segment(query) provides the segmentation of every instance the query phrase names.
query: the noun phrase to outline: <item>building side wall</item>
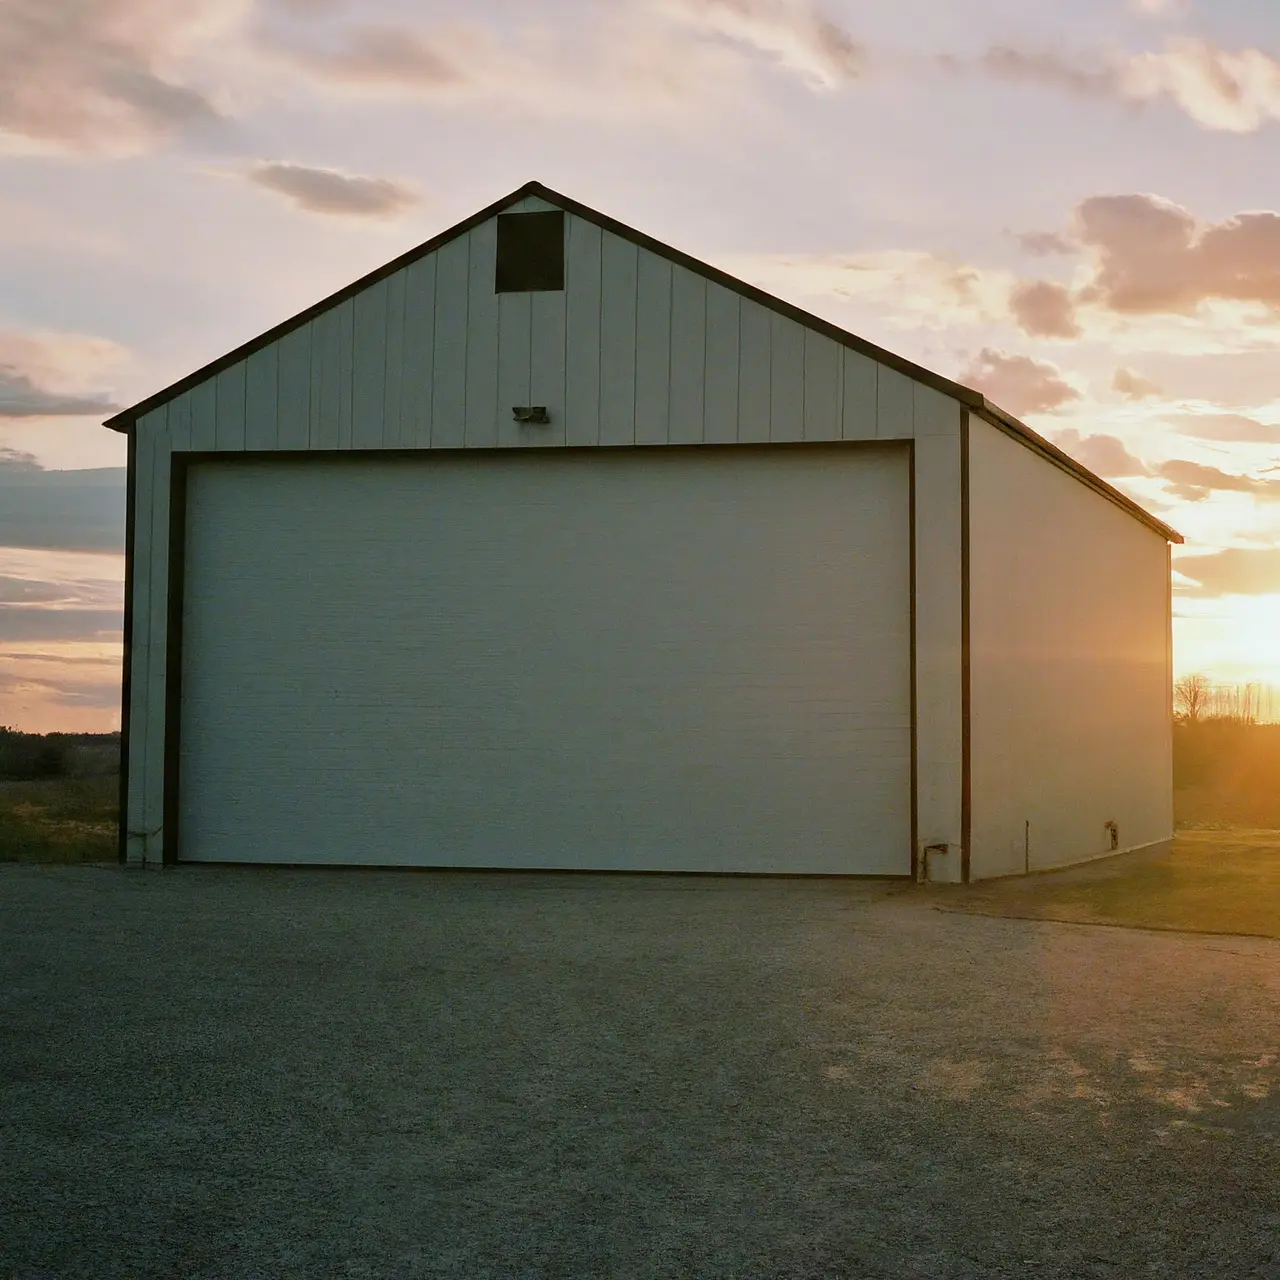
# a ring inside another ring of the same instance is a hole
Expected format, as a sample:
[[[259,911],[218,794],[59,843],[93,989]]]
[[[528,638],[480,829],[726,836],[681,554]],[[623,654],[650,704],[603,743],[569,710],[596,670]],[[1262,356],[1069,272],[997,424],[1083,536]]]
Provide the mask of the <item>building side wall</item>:
[[[828,338],[576,216],[566,213],[566,287],[561,293],[495,294],[496,223],[489,220],[137,420],[136,524],[127,846],[130,861],[162,861],[165,707],[172,459],[187,452],[508,448],[914,440],[915,531],[918,748],[921,839],[959,843],[959,403]],[[549,425],[514,423],[513,405],[546,405]],[[531,197],[512,211],[553,208]]]
[[[975,418],[971,421],[969,448],[971,831],[972,880],[1068,865],[1111,853],[1107,822],[1115,822],[1121,851],[1162,842],[1172,837],[1172,754],[1169,548],[1161,536],[995,427]]]

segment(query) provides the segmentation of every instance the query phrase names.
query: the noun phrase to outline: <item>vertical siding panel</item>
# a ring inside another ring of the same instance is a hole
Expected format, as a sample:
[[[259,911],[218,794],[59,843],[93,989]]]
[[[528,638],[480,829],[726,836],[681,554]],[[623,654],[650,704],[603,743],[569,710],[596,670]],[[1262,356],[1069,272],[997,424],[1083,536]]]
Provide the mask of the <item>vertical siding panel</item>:
[[[566,437],[566,293],[561,291],[535,293],[531,295],[531,350],[530,403],[547,406],[551,422],[537,430],[541,433],[530,439],[530,443],[565,445]]]
[[[388,293],[385,278],[354,296],[354,338],[352,376],[352,449],[379,449],[384,447]]]
[[[498,433],[497,415],[498,410],[497,393],[499,353],[499,323],[498,296],[495,291],[496,247],[497,220],[491,218],[470,232],[471,246],[469,259],[465,411],[465,444],[469,447],[492,447],[497,443]]]
[[[498,352],[499,356],[497,411],[497,443],[504,446],[543,443],[546,427],[516,423],[512,413],[513,407],[544,403],[531,397],[532,361],[532,307],[535,294],[522,292],[498,294],[499,322]]]
[[[806,388],[805,373],[805,328],[775,312],[770,319],[772,332],[770,440],[781,442],[800,441],[804,439]]]
[[[150,695],[150,658],[152,638],[151,608],[153,599],[151,550],[154,539],[153,495],[154,491],[156,438],[165,420],[165,408],[141,417],[136,426],[134,575],[133,580],[133,641],[131,650],[130,721],[126,831],[147,830],[148,804],[148,763],[151,740],[156,731]],[[126,835],[130,861],[143,856],[148,845],[141,836]]]
[[[672,263],[656,254],[645,252],[639,255],[638,268],[636,335],[635,438],[636,444],[662,444],[667,442],[671,392],[672,318]]]
[[[932,435],[954,435],[960,428],[961,406],[955,399],[936,389],[912,380],[914,434],[916,438]]]
[[[843,376],[842,439],[876,439],[877,413],[877,391],[881,365],[849,348],[843,348]]]
[[[878,373],[877,388],[877,423],[876,434],[878,438],[889,439],[910,438],[914,433],[914,380],[886,366],[881,366]]]
[[[216,431],[215,448],[220,451],[236,451],[245,449],[246,437],[246,365],[241,361],[220,372],[216,379]]]
[[[387,340],[385,370],[384,412],[384,447],[399,448],[411,443],[405,435],[402,394],[404,356],[406,273],[402,270],[387,279]]]
[[[771,313],[758,303],[744,298],[740,303],[740,350],[738,376],[738,420],[737,439],[744,443],[761,443],[770,440],[771,369]]]
[[[278,448],[288,450],[303,450],[308,447],[309,439],[311,384],[311,326],[309,322],[281,338],[278,343]]]
[[[667,439],[673,444],[701,443],[704,438],[707,280],[681,266],[672,266],[671,364],[670,419]]]
[[[831,441],[842,439],[841,413],[843,358],[843,349],[830,339],[811,330],[804,330],[804,440]]]
[[[185,451],[190,448],[192,416],[192,394],[188,392],[175,398],[167,406],[168,415],[166,433],[171,450]]]
[[[426,448],[431,442],[433,369],[435,344],[435,305],[437,257],[432,254],[411,264],[406,270],[402,391],[403,439],[407,446]]]
[[[273,343],[250,355],[246,361],[246,450],[273,450],[277,447],[278,347]]]
[[[600,444],[633,444],[635,439],[636,354],[637,326],[638,252],[637,245],[611,234],[603,236],[601,259],[601,327]]]
[[[465,441],[468,281],[471,236],[467,234],[442,246],[437,253],[434,329],[433,384],[431,438],[431,447],[461,447]]]
[[[329,309],[315,318],[310,325],[310,344],[309,448],[320,450],[338,449],[340,409],[339,376],[341,333],[340,318],[337,309]]]
[[[217,425],[217,390],[216,377],[210,377],[190,391],[191,413],[190,434],[188,447],[194,451],[213,451],[216,447]]]
[[[704,439],[705,443],[734,443],[738,437],[738,389],[740,302],[739,295],[717,285],[708,285],[706,307],[706,341]]]
[[[337,371],[338,415],[338,449],[349,449],[353,448],[353,369],[355,337],[354,299],[346,299],[337,309],[338,348]]]
[[[602,233],[598,226],[570,215],[566,254],[566,444],[571,445],[593,445],[599,442],[600,413],[601,275]]]
[[[146,844],[148,861],[161,861],[163,854],[163,804],[168,603],[169,528],[171,448],[166,420],[163,430],[159,425],[152,433],[149,542],[150,548],[148,571],[152,586],[148,622],[148,651],[146,691],[145,788],[142,810],[142,827],[147,833]]]

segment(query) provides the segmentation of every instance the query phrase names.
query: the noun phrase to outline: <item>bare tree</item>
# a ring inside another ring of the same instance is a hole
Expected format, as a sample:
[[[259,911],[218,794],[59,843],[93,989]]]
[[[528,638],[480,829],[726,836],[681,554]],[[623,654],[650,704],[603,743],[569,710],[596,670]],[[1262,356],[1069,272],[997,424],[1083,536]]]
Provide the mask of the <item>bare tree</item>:
[[[1212,691],[1211,683],[1207,676],[1198,673],[1179,678],[1174,685],[1175,704],[1188,724],[1194,725],[1198,722],[1202,714],[1207,711]]]

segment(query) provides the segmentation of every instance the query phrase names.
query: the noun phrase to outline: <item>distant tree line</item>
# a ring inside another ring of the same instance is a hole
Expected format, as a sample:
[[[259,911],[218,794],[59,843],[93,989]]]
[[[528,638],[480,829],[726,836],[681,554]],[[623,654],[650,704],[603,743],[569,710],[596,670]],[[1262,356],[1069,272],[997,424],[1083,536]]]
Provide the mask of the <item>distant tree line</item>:
[[[1280,700],[1274,687],[1257,683],[1234,685],[1215,684],[1204,674],[1197,673],[1179,678],[1174,684],[1175,722],[1189,728],[1208,723],[1245,726],[1277,723]]]
[[[39,734],[23,732],[10,727],[0,727],[0,781],[22,781],[66,777],[102,776],[118,772],[120,761],[120,734],[59,733]]]

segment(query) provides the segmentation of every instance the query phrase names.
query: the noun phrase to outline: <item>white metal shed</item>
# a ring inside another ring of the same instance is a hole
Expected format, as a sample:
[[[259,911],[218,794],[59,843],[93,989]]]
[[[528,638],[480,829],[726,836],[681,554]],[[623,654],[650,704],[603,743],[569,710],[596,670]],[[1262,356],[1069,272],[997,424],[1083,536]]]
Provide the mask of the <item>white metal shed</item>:
[[[1180,536],[987,400],[533,182],[466,221],[106,423],[129,436],[121,860],[909,876],[964,880],[1068,863],[1171,838],[1170,543]]]

